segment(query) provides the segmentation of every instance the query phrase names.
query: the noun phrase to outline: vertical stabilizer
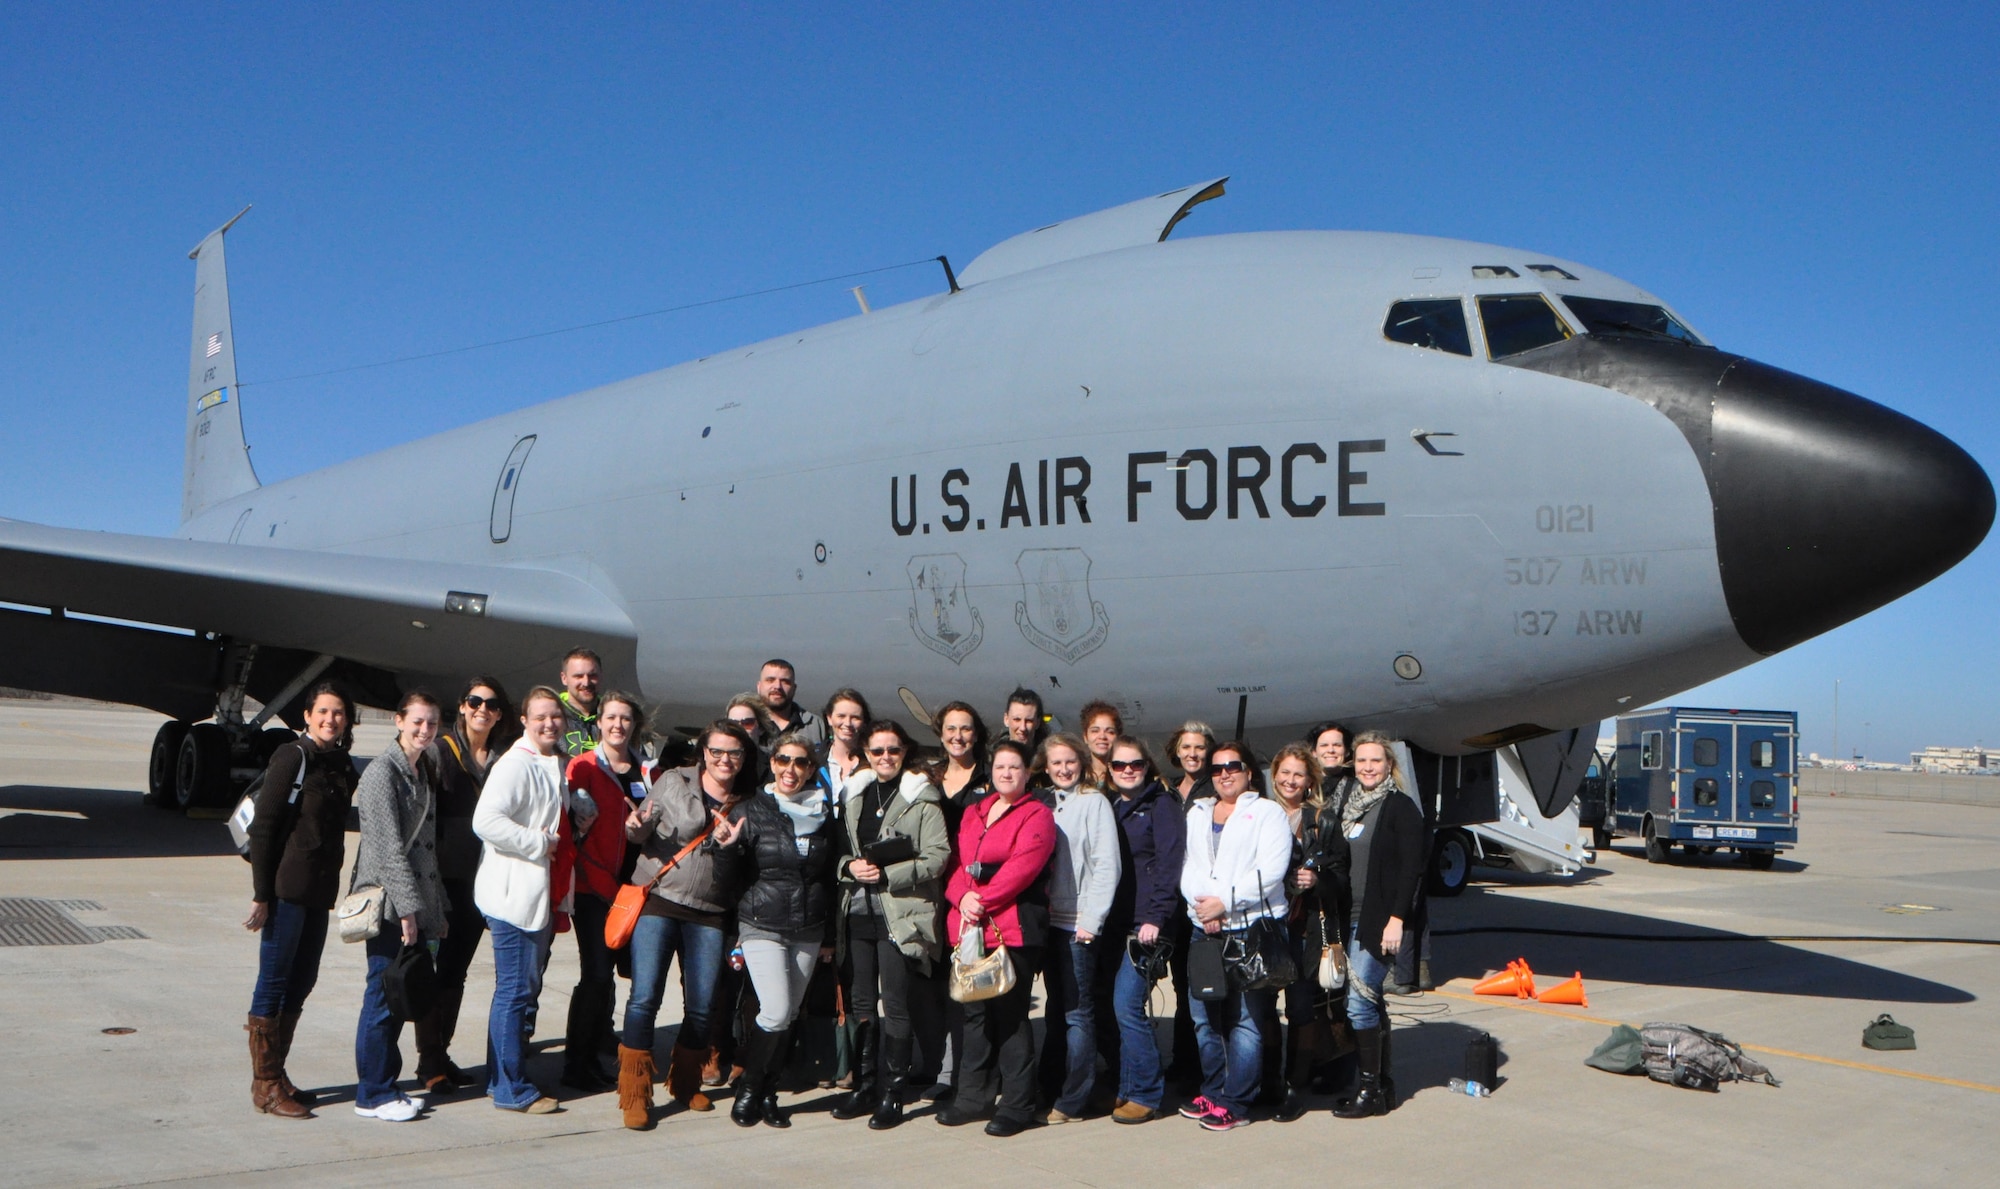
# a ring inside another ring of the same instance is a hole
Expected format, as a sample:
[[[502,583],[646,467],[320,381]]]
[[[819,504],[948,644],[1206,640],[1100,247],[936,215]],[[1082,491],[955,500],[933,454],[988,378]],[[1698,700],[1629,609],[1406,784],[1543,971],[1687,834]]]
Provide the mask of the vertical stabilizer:
[[[224,234],[246,212],[247,208],[204,239],[188,256],[197,262],[189,383],[182,523],[215,504],[257,488],[259,483],[251,466],[242,428],[223,246]]]

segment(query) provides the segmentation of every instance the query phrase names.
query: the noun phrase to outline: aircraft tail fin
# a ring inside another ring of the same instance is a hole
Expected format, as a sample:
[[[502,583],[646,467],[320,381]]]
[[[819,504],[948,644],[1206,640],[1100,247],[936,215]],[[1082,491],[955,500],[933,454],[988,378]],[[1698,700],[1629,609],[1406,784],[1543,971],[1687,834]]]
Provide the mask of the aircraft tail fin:
[[[207,237],[188,255],[197,265],[189,380],[182,523],[215,504],[260,487],[249,458],[241,421],[223,244],[224,233],[249,210],[249,206]]]

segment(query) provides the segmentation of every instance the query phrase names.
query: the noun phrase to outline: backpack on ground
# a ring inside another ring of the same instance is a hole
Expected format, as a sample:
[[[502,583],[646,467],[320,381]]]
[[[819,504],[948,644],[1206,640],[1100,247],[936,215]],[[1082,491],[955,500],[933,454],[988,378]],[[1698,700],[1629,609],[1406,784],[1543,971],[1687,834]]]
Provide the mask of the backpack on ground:
[[[1721,1082],[1737,1080],[1759,1080],[1776,1087],[1781,1084],[1768,1068],[1746,1056],[1741,1046],[1721,1035],[1676,1022],[1650,1022],[1641,1029],[1643,1071],[1654,1080],[1692,1089],[1715,1091]]]

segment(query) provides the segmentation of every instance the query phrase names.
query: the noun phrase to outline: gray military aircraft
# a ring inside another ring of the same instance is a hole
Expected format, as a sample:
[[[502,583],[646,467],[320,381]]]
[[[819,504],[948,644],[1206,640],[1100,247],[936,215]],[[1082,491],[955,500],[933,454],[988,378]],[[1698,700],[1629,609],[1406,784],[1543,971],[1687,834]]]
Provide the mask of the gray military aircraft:
[[[446,689],[476,671],[522,686],[550,678],[571,645],[596,647],[614,685],[637,685],[673,725],[703,722],[774,653],[793,658],[810,686],[855,685],[883,705],[960,697],[994,705],[1017,683],[1040,689],[1055,711],[1106,696],[1143,732],[1200,716],[1271,738],[1328,715],[1394,732],[1427,754],[1461,756],[1573,729],[1735,670],[1894,600],[1953,566],[1983,539],[1995,513],[1992,484],[1967,453],[1931,429],[1864,398],[1714,347],[1657,297],[1599,270],[1536,252],[1412,235],[1302,231],[1168,239],[1190,208],[1224,192],[1222,178],[1030,231],[986,250],[940,293],[559,399],[271,485],[259,485],[243,437],[220,228],[198,245],[181,534],[166,540],[0,521],[0,684],[134,703],[171,715],[154,748],[152,796],[197,807],[222,805],[312,679],[328,673],[377,706],[417,683]]]

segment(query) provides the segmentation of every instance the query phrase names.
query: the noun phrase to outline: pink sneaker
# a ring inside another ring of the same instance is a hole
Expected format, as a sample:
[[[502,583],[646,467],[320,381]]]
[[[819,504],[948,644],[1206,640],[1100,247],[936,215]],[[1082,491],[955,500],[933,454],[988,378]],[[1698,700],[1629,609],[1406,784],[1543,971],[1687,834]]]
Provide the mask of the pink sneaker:
[[[1219,1107],[1205,1097],[1199,1095],[1189,1103],[1183,1106],[1178,1110],[1181,1117],[1198,1121],[1205,1120],[1221,1111]]]
[[[1200,1121],[1200,1126],[1205,1130],[1223,1132],[1249,1125],[1250,1121],[1247,1117],[1237,1116],[1224,1109],[1218,1107],[1215,1111]]]

